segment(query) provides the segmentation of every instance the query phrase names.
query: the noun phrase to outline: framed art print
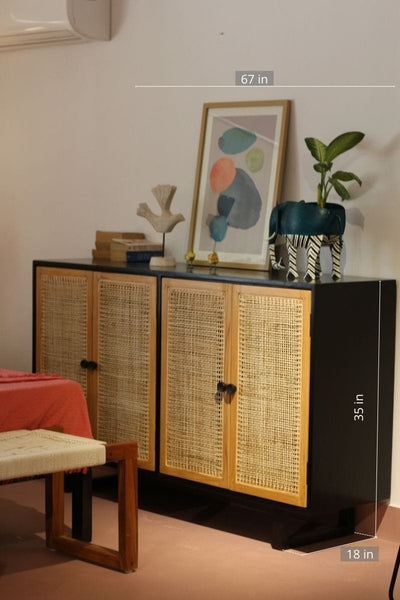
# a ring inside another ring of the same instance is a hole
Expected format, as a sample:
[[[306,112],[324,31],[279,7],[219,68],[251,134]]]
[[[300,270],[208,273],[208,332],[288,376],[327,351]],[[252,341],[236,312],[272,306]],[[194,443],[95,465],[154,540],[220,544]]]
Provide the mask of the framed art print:
[[[203,111],[188,250],[195,253],[194,264],[207,264],[208,255],[214,251],[218,253],[218,265],[267,270],[268,224],[270,212],[278,200],[282,181],[290,105],[290,100],[218,103],[204,104]]]

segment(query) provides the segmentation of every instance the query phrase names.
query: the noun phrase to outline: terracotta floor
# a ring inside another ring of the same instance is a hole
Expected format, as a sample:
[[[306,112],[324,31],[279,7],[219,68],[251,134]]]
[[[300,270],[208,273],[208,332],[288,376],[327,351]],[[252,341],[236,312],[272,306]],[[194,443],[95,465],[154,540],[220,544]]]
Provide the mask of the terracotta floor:
[[[0,486],[0,598],[10,600],[71,600],[127,600],[249,600],[253,599],[290,600],[308,599],[313,600],[378,600],[388,598],[388,589],[397,549],[396,543],[378,539],[364,540],[350,544],[349,548],[372,546],[379,547],[379,561],[342,562],[340,556],[340,546],[305,554],[295,551],[277,551],[264,541],[141,509],[139,513],[139,569],[133,574],[122,574],[77,560],[47,549],[44,543],[44,487],[42,480]],[[94,540],[100,543],[116,545],[116,502],[100,493],[94,496]],[[395,597],[400,597],[400,583]]]

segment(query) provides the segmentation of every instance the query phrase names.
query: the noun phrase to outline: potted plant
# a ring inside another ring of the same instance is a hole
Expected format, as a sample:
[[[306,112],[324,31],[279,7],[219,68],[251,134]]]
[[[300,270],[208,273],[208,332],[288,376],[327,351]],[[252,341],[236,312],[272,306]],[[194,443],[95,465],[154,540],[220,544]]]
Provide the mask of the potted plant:
[[[318,162],[313,166],[314,170],[320,173],[320,181],[317,187],[317,202],[318,206],[325,207],[329,194],[333,188],[343,201],[350,199],[350,194],[342,182],[356,181],[361,186],[362,182],[358,176],[351,172],[338,170],[331,174],[331,170],[333,166],[333,161],[336,157],[357,145],[364,137],[363,133],[355,131],[343,133],[335,138],[327,145],[315,138],[311,137],[305,138],[305,142],[312,155]]]
[[[361,186],[361,179],[352,172],[338,170],[332,173],[333,161],[339,155],[349,150],[356,145],[364,138],[364,134],[360,132],[346,132],[336,137],[327,145],[315,138],[305,138],[305,142],[313,157],[318,161],[314,166],[314,170],[320,174],[320,181],[317,186],[317,202],[295,202],[289,201],[275,206],[271,212],[269,227],[269,252],[272,268],[277,270],[284,267],[281,260],[277,261],[275,253],[275,242],[278,234],[285,237],[288,250],[289,260],[287,275],[289,279],[297,278],[298,274],[296,265],[297,249],[301,247],[307,249],[308,259],[308,266],[305,278],[309,280],[314,280],[320,276],[319,252],[322,244],[329,246],[332,254],[332,278],[337,279],[341,278],[340,267],[340,257],[342,246],[342,236],[344,232],[346,219],[344,207],[338,203],[326,202],[333,188],[343,201],[349,199],[350,195],[343,182],[355,181]]]

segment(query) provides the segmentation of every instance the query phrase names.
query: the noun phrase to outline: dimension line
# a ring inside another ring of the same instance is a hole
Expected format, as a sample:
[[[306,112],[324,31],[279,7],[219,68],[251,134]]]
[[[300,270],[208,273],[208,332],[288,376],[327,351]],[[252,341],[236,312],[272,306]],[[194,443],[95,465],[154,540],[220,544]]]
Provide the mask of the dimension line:
[[[388,88],[395,89],[396,85],[392,84],[388,85],[272,85],[268,86],[264,85],[195,85],[173,85],[153,84],[149,85],[143,84],[135,84],[134,88],[238,88],[250,88],[254,89],[267,88],[271,89],[276,88],[353,88],[364,88],[371,89]]]
[[[376,420],[376,462],[375,467],[376,471],[375,476],[375,509],[374,520],[375,536],[377,535],[378,525],[378,491],[379,469],[379,424],[380,402],[380,373],[381,351],[381,330],[382,308],[382,282],[379,281],[378,310],[378,336],[377,359],[377,397]]]

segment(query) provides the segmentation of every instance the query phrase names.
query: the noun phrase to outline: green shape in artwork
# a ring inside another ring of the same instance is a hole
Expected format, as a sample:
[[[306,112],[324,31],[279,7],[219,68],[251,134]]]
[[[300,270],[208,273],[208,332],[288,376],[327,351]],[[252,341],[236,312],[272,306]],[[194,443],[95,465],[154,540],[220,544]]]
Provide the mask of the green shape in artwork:
[[[264,162],[264,151],[259,148],[252,148],[246,155],[246,164],[250,172],[254,173],[259,171],[262,169]]]

